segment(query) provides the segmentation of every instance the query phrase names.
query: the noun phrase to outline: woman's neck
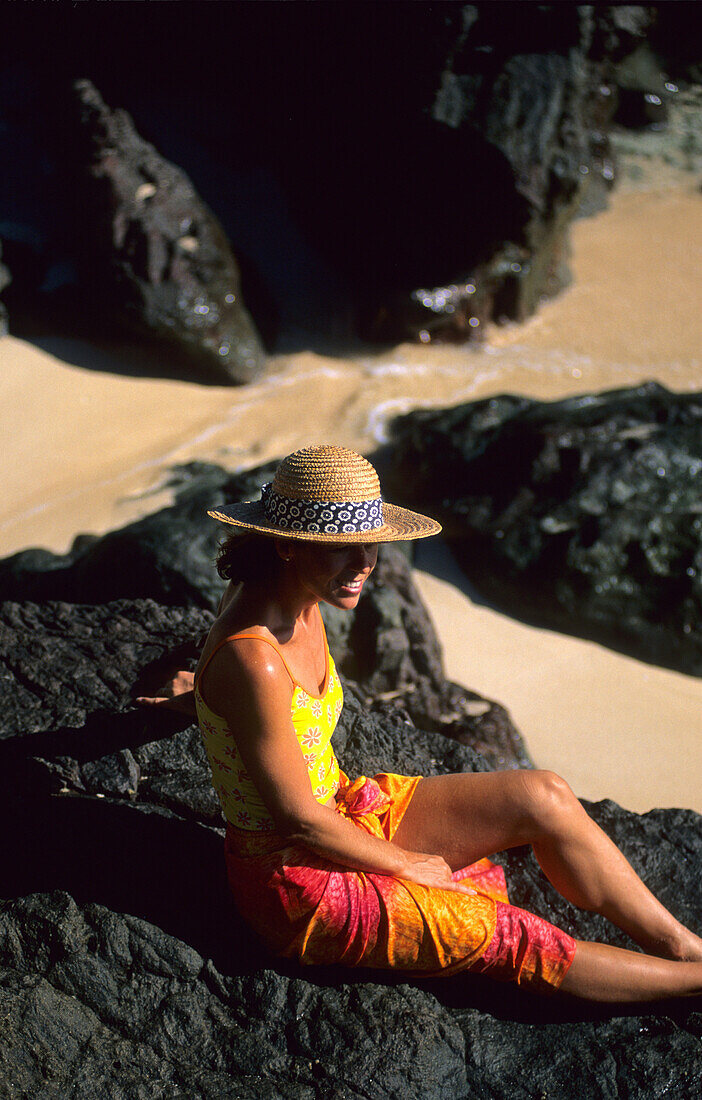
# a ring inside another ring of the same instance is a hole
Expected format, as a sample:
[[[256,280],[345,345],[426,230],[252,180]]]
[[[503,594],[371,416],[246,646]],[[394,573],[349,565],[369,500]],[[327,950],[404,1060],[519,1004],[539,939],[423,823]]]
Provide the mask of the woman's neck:
[[[236,615],[257,620],[260,625],[264,625],[283,642],[292,638],[296,630],[305,630],[316,616],[316,611],[319,601],[313,594],[301,591],[300,586],[284,577],[276,584],[244,584],[235,597]]]

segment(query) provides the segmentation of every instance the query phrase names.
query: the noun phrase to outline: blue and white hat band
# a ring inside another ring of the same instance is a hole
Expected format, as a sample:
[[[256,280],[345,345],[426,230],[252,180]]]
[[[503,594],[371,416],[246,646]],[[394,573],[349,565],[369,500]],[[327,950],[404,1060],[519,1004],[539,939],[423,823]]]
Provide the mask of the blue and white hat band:
[[[305,500],[294,500],[280,495],[273,490],[271,482],[263,486],[261,497],[266,518],[278,528],[293,531],[328,534],[350,534],[376,530],[383,526],[382,498],[356,502]]]

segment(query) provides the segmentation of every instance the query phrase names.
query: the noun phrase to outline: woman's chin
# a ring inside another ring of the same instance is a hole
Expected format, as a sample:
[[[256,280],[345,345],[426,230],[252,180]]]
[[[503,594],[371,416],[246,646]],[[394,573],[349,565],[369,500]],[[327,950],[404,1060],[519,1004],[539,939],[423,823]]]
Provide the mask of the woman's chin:
[[[355,588],[347,588],[342,586],[331,591],[326,598],[326,602],[345,610],[352,610],[357,606],[362,590],[362,586]]]

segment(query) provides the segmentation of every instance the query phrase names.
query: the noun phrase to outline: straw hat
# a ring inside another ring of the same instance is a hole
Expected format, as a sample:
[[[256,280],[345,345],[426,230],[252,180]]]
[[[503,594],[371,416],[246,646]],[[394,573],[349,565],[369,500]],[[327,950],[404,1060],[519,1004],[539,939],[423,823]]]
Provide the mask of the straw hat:
[[[234,504],[208,511],[208,515],[232,527],[271,536],[327,543],[365,543],[413,540],[438,533],[442,526],[430,518],[382,500],[378,476],[373,466],[359,454],[349,449],[327,444],[299,450],[283,459],[276,471],[273,482],[263,486],[261,500]]]

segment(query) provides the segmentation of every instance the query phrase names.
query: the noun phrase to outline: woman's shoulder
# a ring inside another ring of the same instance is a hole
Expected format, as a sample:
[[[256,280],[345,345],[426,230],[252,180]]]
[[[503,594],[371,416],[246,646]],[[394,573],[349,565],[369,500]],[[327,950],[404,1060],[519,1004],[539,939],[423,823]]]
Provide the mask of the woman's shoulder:
[[[218,639],[210,639],[212,650],[205,649],[195,680],[196,694],[212,712],[225,718],[231,728],[254,730],[289,717],[291,695],[293,688],[290,676],[284,664],[262,632],[247,631],[248,638],[225,635]]]
[[[207,671],[208,683],[224,676],[231,685],[231,680],[241,677],[255,682],[259,681],[268,685],[279,678],[290,682],[290,674],[278,640],[270,629],[260,617],[245,613],[246,609],[230,603],[222,612],[213,625],[202,654],[196,676],[200,677]]]

